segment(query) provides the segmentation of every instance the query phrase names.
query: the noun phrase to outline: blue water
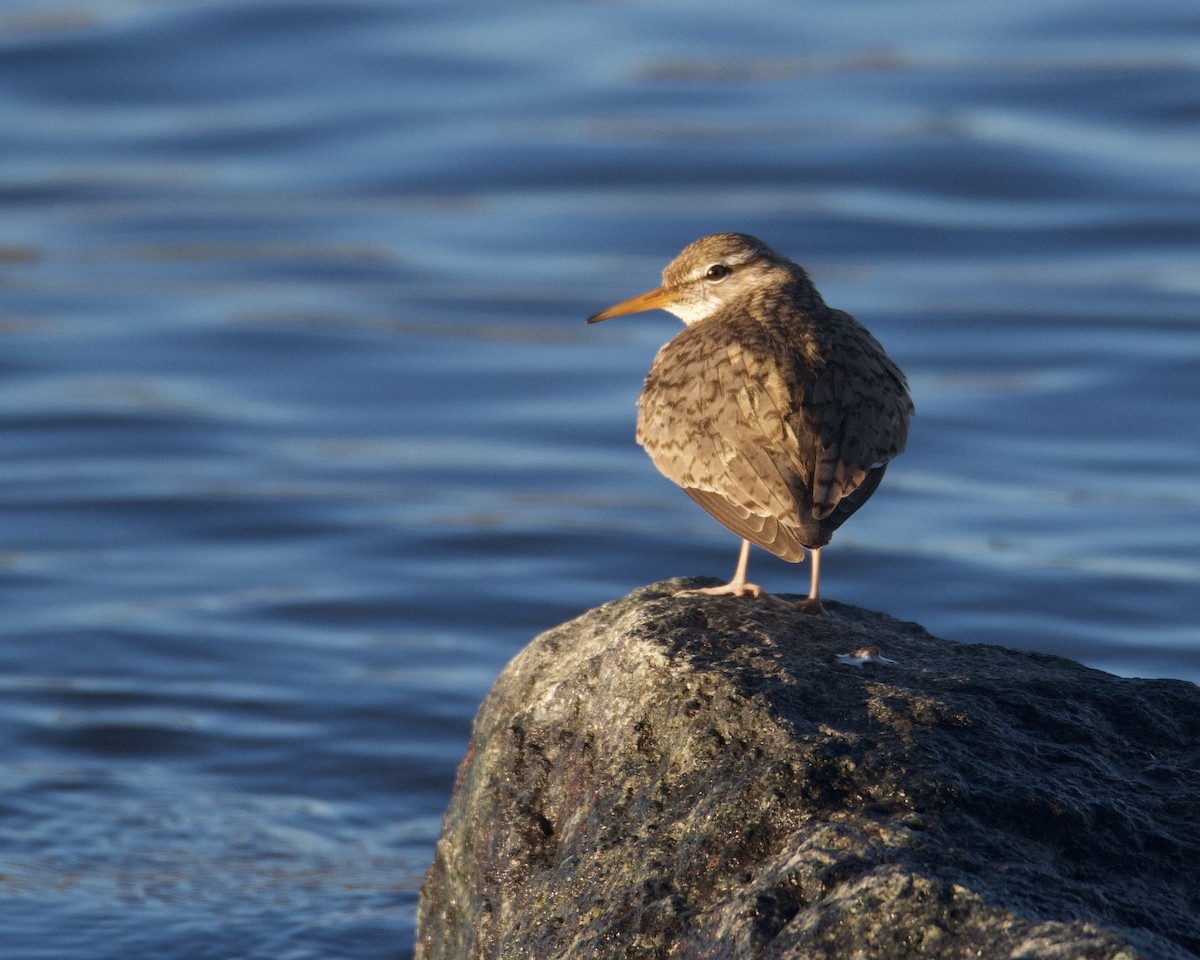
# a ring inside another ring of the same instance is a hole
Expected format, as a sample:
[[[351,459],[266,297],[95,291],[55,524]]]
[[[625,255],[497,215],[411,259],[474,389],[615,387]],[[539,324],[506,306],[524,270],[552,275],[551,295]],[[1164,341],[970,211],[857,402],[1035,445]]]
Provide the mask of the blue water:
[[[1117,674],[1200,679],[1200,7],[1192,0],[963,3],[950,0],[662,3],[64,0],[0,3],[0,955],[16,960],[397,958],[411,954],[415,901],[477,703],[507,659],[537,632],[654,579],[731,573],[738,543],[657,473],[633,442],[634,399],[656,348],[679,328],[663,313],[584,326],[591,312],[655,285],[660,268],[689,240],[719,229],[751,231],[808,266],[827,300],[866,321],[909,375],[918,410],[908,451],[825,555],[827,594],[919,622],[941,636],[1061,653]],[[771,590],[802,593],[808,572],[756,552],[750,573]]]

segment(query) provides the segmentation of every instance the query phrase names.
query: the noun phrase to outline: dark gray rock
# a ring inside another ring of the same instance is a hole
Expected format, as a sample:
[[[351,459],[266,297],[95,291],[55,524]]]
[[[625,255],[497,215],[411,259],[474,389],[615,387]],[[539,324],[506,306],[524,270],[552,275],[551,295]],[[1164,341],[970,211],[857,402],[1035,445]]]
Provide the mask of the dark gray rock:
[[[1200,949],[1200,688],[1181,681],[1120,679],[1063,659],[937,639],[916,625],[832,602],[826,619],[797,614],[767,600],[671,596],[685,580],[648,587],[539,636],[506,667],[479,711],[419,906],[417,960],[485,958],[660,958],[664,960],[945,957],[1080,958],[1195,958]],[[846,663],[838,655],[874,645],[892,662]]]

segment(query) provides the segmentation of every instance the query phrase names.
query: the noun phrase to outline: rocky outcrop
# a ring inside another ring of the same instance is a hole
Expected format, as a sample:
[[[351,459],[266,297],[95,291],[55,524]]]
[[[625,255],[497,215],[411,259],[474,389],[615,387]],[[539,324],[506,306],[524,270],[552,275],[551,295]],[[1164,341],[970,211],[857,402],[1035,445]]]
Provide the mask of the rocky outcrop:
[[[507,667],[482,705],[422,894],[418,922],[417,960],[643,958],[1020,958],[1194,958],[1200,948],[1200,688],[1181,681],[1120,679],[1060,658],[940,640],[916,625],[832,602],[824,619],[795,613],[771,601],[672,595],[688,582],[671,580],[599,608],[536,638]]]

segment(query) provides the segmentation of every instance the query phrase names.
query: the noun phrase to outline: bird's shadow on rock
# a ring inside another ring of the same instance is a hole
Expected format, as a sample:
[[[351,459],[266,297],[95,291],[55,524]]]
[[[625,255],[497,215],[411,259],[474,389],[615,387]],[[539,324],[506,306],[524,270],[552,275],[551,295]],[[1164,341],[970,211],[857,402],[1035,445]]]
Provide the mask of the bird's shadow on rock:
[[[869,710],[875,684],[893,681],[920,667],[921,645],[937,641],[920,626],[833,601],[824,601],[827,612],[823,617],[794,611],[770,598],[711,597],[683,592],[721,582],[709,578],[686,578],[646,587],[641,594],[650,604],[646,633],[672,662],[686,662],[693,670],[723,675],[742,696],[761,699],[773,716],[802,732],[837,717],[848,729],[865,730],[879,725]]]

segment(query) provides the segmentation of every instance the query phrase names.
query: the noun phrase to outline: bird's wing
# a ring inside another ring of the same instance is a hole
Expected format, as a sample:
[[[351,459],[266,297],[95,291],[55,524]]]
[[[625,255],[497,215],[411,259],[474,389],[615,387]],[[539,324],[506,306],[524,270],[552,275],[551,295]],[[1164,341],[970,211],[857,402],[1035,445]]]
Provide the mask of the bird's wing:
[[[858,489],[875,469],[884,466],[904,449],[912,407],[904,377],[871,334],[846,313],[834,311],[839,320],[837,349],[828,351],[818,373],[810,374],[810,396],[797,398],[788,418],[798,434],[812,437],[811,449],[804,455],[810,464],[812,517],[824,520]],[[869,493],[856,499],[858,506],[867,499]]]
[[[743,537],[788,560],[799,560],[803,555],[801,536],[797,526],[797,493],[808,486],[791,457],[780,453],[794,448],[799,443],[784,412],[789,392],[779,369],[766,352],[753,344],[731,341],[722,329],[699,324],[687,328],[659,352],[640,399],[638,439],[660,471],[680,486],[721,524]]]

